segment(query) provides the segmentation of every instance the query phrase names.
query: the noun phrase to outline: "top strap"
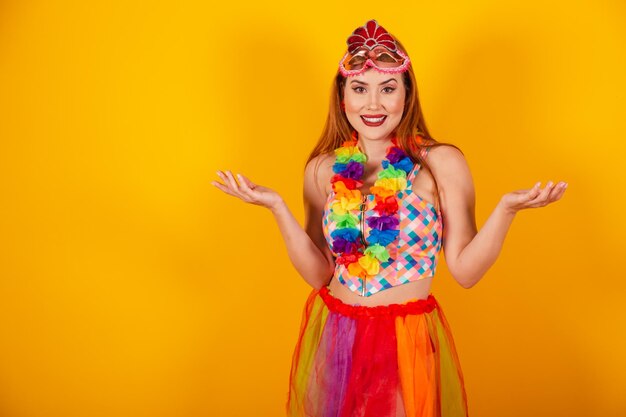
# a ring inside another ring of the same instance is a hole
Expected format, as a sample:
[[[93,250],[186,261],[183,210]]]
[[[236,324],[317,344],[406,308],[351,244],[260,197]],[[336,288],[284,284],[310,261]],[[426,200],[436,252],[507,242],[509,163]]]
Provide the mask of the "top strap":
[[[412,170],[409,173],[407,177],[407,188],[411,188],[412,187],[412,183],[415,177],[421,168],[421,164],[417,163],[416,163]],[[420,156],[424,159],[426,158],[428,153],[430,149],[430,147],[422,147],[420,151]]]

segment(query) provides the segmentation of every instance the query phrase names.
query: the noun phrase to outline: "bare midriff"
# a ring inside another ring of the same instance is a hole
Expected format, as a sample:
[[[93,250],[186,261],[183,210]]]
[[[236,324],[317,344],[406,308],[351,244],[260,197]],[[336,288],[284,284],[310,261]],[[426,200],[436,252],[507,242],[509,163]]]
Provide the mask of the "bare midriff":
[[[338,281],[337,277],[333,277],[328,285],[328,287],[333,296],[347,304],[358,304],[364,306],[374,306],[394,304],[401,304],[418,299],[426,299],[430,293],[431,286],[433,277],[428,277],[380,291],[367,297],[360,296],[349,289]]]

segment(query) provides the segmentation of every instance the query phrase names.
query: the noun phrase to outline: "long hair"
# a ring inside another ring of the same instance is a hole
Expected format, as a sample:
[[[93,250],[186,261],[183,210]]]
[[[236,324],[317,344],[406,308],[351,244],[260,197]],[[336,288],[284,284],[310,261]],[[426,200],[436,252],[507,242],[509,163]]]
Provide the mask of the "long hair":
[[[395,130],[398,146],[407,153],[413,162],[418,164],[433,174],[426,160],[421,157],[420,152],[424,146],[433,147],[447,145],[453,146],[463,153],[457,146],[450,143],[439,142],[432,137],[428,131],[420,103],[416,79],[411,64],[403,74],[403,80],[406,91],[404,110],[402,118]],[[318,155],[328,153],[341,146],[344,141],[351,139],[352,132],[354,131],[341,107],[346,79],[338,70],[331,88],[328,116],[320,138],[307,159],[305,165]],[[434,204],[437,211],[440,206],[439,189],[435,178],[436,200]],[[402,52],[408,55],[406,50],[394,35],[398,47]],[[317,166],[315,172],[317,178]]]

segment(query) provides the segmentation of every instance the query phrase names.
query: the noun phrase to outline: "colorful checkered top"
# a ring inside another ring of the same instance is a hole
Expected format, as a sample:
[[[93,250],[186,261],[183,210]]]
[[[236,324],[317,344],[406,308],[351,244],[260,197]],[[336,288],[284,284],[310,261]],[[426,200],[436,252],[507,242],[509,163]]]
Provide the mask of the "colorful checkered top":
[[[421,165],[417,163],[407,177],[407,189],[398,193],[399,217],[399,234],[394,244],[389,245],[389,258],[386,262],[382,262],[380,272],[373,277],[367,279],[364,292],[362,279],[349,275],[345,265],[336,264],[334,275],[344,285],[352,291],[361,295],[368,296],[388,288],[434,276],[440,250],[442,233],[441,212],[419,195],[412,191],[412,182],[419,171]],[[332,252],[332,241],[331,234],[335,229],[335,224],[329,217],[333,191],[331,191],[324,206],[323,217],[323,229],[326,240]],[[377,214],[373,209],[376,204],[374,200],[374,195],[370,194],[366,199],[366,205],[363,214],[366,218]],[[359,224],[364,226],[362,232],[366,242],[371,229],[365,220],[361,222],[359,217]],[[427,155],[429,148],[424,148],[423,157]],[[334,257],[338,257],[337,253],[333,252]]]

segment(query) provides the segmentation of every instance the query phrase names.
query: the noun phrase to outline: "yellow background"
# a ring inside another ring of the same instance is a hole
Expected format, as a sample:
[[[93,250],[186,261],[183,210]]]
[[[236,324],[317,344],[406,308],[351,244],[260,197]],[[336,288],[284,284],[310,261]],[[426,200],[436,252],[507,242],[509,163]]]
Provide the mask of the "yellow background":
[[[211,185],[217,169],[244,173],[257,183],[276,189],[302,223],[302,175],[305,159],[318,138],[325,118],[331,81],[351,30],[373,17],[402,41],[412,58],[426,120],[435,138],[457,144],[465,153],[476,183],[478,227],[482,226],[502,194],[552,180],[570,182],[563,200],[547,207],[518,213],[498,261],[470,292],[455,283],[442,261],[433,288],[451,324],[465,375],[471,416],[625,416],[626,359],[624,175],[626,87],[626,5],[623,1],[319,2],[294,6],[292,2],[250,3],[88,1],[82,2],[3,1],[0,12],[0,415],[14,417],[139,416],[283,416],[290,361],[308,288],[292,266],[270,211],[230,197]]]

